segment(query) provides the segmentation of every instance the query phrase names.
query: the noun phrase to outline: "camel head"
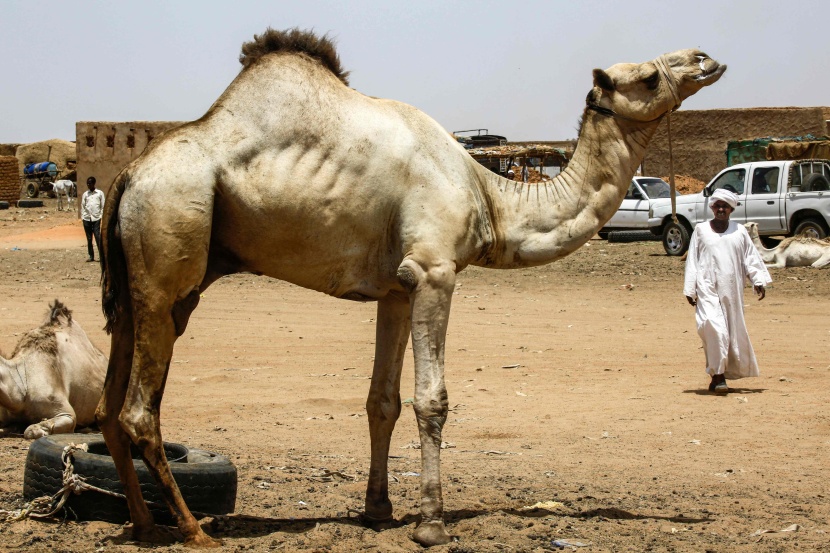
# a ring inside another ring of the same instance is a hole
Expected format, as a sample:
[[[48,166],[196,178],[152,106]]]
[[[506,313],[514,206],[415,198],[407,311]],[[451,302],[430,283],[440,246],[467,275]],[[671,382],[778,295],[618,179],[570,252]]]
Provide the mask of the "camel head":
[[[758,231],[758,224],[755,222],[748,222],[744,224],[744,225],[747,230],[750,237],[754,239],[755,238],[759,236]]]
[[[681,102],[701,89],[716,82],[726,70],[727,66],[720,64],[698,49],[686,49],[663,55],[652,61],[641,63],[623,63],[614,65],[606,70],[594,69],[594,87],[587,97],[588,106],[597,111],[635,122],[651,122],[680,106]]]

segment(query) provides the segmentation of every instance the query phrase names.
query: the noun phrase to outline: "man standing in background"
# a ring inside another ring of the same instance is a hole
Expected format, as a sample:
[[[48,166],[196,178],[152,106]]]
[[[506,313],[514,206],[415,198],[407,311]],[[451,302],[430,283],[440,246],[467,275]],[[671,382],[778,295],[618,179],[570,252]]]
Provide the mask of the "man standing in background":
[[[96,189],[96,178],[92,176],[87,179],[88,191],[83,193],[81,203],[81,216],[87,241],[88,249],[88,257],[87,262],[95,262],[94,252],[92,244],[92,237],[94,236],[99,255],[99,260],[103,260],[102,251],[100,223],[102,215],[105,197],[102,191]]]

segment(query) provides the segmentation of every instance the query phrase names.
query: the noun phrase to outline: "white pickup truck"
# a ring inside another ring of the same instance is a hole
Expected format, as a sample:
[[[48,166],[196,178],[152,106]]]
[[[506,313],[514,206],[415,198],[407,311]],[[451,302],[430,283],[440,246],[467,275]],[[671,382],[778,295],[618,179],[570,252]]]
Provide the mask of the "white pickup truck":
[[[634,176],[619,209],[598,233],[600,238],[607,239],[610,232],[614,231],[649,230],[649,215],[652,204],[659,198],[670,198],[670,185],[658,177]]]
[[[739,223],[756,222],[763,241],[769,236],[805,234],[817,238],[823,238],[830,234],[830,160],[765,161],[737,164],[722,170],[700,193],[680,196],[676,200],[677,223],[672,222],[670,199],[656,201],[652,204],[648,223],[651,233],[662,236],[664,248],[668,255],[679,256],[687,251],[692,231],[697,224],[714,218],[708,203],[710,196],[717,189],[724,188],[738,195],[738,206],[729,218]]]

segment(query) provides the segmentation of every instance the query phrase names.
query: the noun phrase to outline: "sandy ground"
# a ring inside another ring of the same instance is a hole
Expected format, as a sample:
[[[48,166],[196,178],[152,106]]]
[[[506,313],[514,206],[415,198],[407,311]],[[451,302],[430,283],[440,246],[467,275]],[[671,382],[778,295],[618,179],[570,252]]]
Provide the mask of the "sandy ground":
[[[459,276],[448,336],[446,379],[452,408],[444,433],[442,473],[447,526],[458,542],[431,549],[436,552],[532,552],[553,549],[552,540],[569,540],[589,544],[582,551],[830,551],[830,418],[827,405],[830,383],[828,309],[830,270],[775,269],[766,301],[756,302],[748,289],[746,314],[763,375],[759,378],[732,382],[734,392],[725,397],[710,396],[692,309],[681,295],[683,261],[665,256],[659,242],[613,243],[595,240],[565,260],[539,269],[511,271],[466,270]],[[208,532],[224,541],[226,551],[401,552],[421,550],[410,538],[418,517],[420,459],[413,411],[406,404],[393,439],[389,489],[396,509],[394,527],[378,532],[362,527],[350,511],[361,509],[369,463],[369,438],[364,406],[373,356],[375,305],[344,302],[266,278],[238,275],[220,280],[208,290],[176,350],[162,410],[164,439],[229,455],[239,470],[239,492],[234,515],[201,521]],[[109,351],[100,308],[98,266],[87,262],[81,223],[47,204],[46,209],[0,211],[0,349],[9,354],[22,333],[42,322],[49,300],[61,298],[102,351]],[[0,551],[142,551],[142,546],[121,537],[119,524],[59,521],[0,523]],[[0,508],[21,507],[22,478],[28,442],[20,437],[0,439]],[[411,352],[404,369],[403,398],[413,395]],[[351,477],[328,482],[313,479],[324,468]],[[758,530],[780,530],[796,523],[798,531],[757,535]],[[185,550],[179,544],[151,549],[160,552]]]

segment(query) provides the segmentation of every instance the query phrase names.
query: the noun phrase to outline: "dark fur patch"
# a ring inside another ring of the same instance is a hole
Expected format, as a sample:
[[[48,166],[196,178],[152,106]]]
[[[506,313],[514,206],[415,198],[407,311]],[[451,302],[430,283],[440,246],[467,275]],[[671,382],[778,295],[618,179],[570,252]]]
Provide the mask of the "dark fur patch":
[[[349,85],[348,78],[349,72],[344,71],[332,40],[326,35],[319,37],[310,31],[305,31],[295,28],[280,31],[269,28],[263,33],[255,36],[253,41],[243,43],[239,60],[244,68],[248,68],[265,55],[277,52],[293,52],[302,53],[318,60],[345,84]]]

